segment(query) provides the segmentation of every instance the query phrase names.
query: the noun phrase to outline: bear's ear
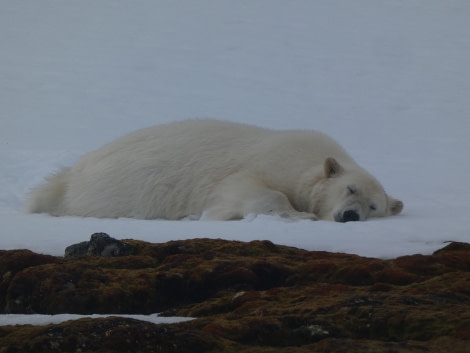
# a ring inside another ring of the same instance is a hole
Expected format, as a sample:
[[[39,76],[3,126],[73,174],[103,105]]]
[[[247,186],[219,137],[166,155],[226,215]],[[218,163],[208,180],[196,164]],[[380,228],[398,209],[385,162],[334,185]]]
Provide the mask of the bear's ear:
[[[404,206],[402,201],[389,197],[389,210],[391,214],[392,215],[396,215],[400,213],[403,209]]]
[[[329,178],[333,176],[338,175],[343,172],[343,167],[334,159],[335,158],[329,157],[325,159],[324,164],[324,169],[325,175],[328,179]]]

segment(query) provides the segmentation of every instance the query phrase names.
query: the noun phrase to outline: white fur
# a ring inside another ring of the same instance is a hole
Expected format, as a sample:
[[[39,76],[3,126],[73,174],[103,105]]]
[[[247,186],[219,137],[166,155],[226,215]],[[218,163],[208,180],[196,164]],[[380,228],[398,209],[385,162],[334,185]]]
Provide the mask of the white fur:
[[[324,134],[313,131],[277,131],[251,126],[206,119],[184,121],[143,129],[127,135],[83,156],[74,167],[65,169],[48,179],[47,183],[32,190],[28,207],[29,212],[46,213],[59,216],[68,215],[117,218],[116,217],[180,219],[189,216],[220,220],[239,219],[248,214],[274,214],[294,219],[324,219],[340,221],[363,220],[372,216],[383,216],[399,213],[403,206],[402,202],[387,196],[378,181],[356,164],[341,146]]]

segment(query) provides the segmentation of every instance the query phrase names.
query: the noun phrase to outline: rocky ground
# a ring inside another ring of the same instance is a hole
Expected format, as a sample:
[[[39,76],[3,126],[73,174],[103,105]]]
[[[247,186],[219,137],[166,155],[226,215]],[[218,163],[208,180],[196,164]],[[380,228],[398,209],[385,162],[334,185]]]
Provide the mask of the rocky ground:
[[[384,260],[345,254],[309,251],[276,245],[268,241],[241,242],[204,239],[194,239],[156,244],[133,240],[103,244],[82,243],[67,249],[67,258],[42,255],[25,250],[0,251],[0,313],[78,313],[146,314],[162,312],[166,315],[196,317],[192,321],[168,325],[161,325],[125,318],[84,319],[45,326],[0,326],[0,352],[235,352],[239,353],[270,352],[294,353],[307,352],[470,352],[470,243],[452,243],[430,256],[416,255]]]

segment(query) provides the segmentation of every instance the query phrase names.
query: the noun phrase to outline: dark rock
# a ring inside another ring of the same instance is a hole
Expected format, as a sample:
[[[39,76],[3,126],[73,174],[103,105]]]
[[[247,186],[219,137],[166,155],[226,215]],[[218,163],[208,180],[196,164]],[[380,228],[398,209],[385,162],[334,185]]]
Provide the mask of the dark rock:
[[[134,250],[132,246],[109,236],[107,233],[95,233],[91,235],[90,241],[72,245],[66,248],[64,258],[68,259],[86,256],[96,256],[107,257],[126,256],[132,254]]]
[[[65,251],[64,258],[68,259],[71,258],[75,258],[82,257],[88,255],[88,253],[89,241],[85,241],[80,243],[71,245],[66,248]]]

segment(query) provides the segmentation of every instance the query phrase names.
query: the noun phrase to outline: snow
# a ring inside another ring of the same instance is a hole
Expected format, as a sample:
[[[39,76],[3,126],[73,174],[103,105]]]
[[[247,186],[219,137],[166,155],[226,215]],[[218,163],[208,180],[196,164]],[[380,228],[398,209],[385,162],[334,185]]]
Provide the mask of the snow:
[[[8,314],[6,315],[0,315],[0,326],[11,325],[40,325],[57,324],[68,321],[86,318],[90,318],[94,319],[112,317],[110,316],[135,319],[142,321],[147,321],[156,324],[170,324],[180,322],[189,321],[193,318],[181,317],[161,317],[157,314],[147,315],[101,315],[97,314],[89,315],[65,314],[49,315],[34,315],[12,314]]]
[[[0,236],[0,249],[26,248],[41,253],[61,255],[67,245],[86,240],[95,232],[105,232],[116,238],[132,238],[155,242],[202,237],[242,240],[268,239],[276,243],[307,249],[354,253],[364,256],[387,258],[416,253],[429,254],[445,245],[447,241],[470,241],[470,159],[468,155],[470,148],[470,29],[468,25],[470,2],[463,0],[369,1],[274,1],[270,0],[244,1],[117,1],[113,0],[64,2],[24,0],[0,3]],[[391,195],[404,201],[405,209],[400,216],[355,223],[312,222],[308,221],[290,222],[274,217],[261,216],[234,222],[110,220],[25,214],[23,210],[27,190],[43,181],[44,177],[64,165],[72,165],[80,155],[126,133],[144,127],[193,117],[209,117],[253,124],[278,129],[313,129],[323,131],[338,140],[358,162],[378,178]]]

